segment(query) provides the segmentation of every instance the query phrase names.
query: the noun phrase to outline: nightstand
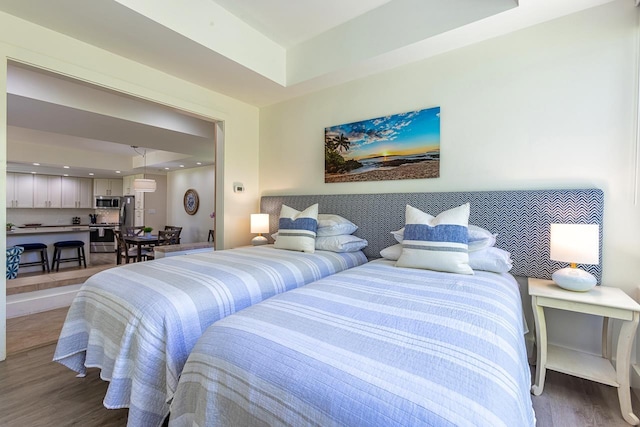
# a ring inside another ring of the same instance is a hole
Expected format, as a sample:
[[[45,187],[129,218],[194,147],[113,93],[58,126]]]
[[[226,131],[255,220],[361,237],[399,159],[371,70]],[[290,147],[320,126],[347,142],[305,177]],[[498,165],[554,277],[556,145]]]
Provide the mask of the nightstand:
[[[536,396],[542,393],[547,369],[617,387],[622,415],[629,424],[636,425],[640,422],[633,412],[631,405],[629,375],[631,349],[640,316],[640,305],[620,289],[612,287],[598,286],[587,292],[575,292],[562,289],[549,280],[529,278],[528,283],[529,294],[532,298],[532,304],[535,321],[537,356],[535,382],[530,391]],[[547,331],[544,307],[595,315],[603,317],[602,344],[602,357],[547,344]],[[618,319],[622,321],[616,352],[616,369],[612,366],[608,333],[609,319]]]

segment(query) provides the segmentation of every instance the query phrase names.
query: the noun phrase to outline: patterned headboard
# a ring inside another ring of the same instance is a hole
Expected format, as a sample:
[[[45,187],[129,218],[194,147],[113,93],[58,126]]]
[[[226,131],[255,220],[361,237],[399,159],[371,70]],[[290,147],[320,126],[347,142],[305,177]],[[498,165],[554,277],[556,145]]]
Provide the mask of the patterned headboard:
[[[354,235],[368,240],[369,244],[364,251],[369,258],[379,258],[380,250],[396,243],[390,232],[401,228],[404,224],[405,205],[409,204],[433,215],[467,202],[471,204],[470,222],[498,234],[496,246],[510,252],[514,263],[511,273],[516,275],[549,279],[554,271],[567,265],[549,260],[549,229],[551,223],[588,223],[600,225],[600,262],[602,258],[603,191],[597,189],[577,189],[573,190],[544,190],[413,193],[284,196],[266,196],[261,198],[261,212],[270,214],[270,233],[277,232],[280,208],[283,203],[296,209],[301,210],[315,203],[319,203],[319,212],[339,214],[360,226]],[[601,262],[597,265],[581,265],[582,268],[594,274],[600,284],[602,272]]]

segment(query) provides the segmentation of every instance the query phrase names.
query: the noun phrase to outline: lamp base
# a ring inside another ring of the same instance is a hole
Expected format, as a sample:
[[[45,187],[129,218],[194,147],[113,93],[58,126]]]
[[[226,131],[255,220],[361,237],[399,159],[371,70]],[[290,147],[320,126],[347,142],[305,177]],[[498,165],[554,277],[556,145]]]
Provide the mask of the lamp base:
[[[251,244],[255,246],[263,245],[268,244],[268,241],[266,237],[261,235],[257,235],[259,236],[255,236],[251,241]]]
[[[581,269],[568,267],[556,271],[552,275],[552,280],[559,286],[564,289],[573,291],[584,292],[588,291],[596,285],[597,281],[593,275]]]

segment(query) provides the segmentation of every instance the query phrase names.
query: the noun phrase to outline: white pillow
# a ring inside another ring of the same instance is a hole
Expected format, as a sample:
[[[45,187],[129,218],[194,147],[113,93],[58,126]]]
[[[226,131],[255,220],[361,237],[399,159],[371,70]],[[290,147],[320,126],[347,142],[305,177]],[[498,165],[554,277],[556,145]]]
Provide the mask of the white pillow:
[[[279,221],[278,239],[276,241],[274,247],[281,249],[285,249],[301,251],[312,253],[315,251],[315,241],[317,226],[318,204],[313,205],[301,212],[283,204],[281,210]]]
[[[499,273],[505,273],[511,270],[512,266],[512,261],[510,257],[510,253],[501,249],[494,247],[490,247],[469,253],[469,265],[474,270],[481,270]]]
[[[512,266],[512,261],[510,257],[510,253],[501,249],[494,247],[490,247],[469,253],[469,266],[474,270],[480,270],[501,273],[505,273],[511,270]],[[394,261],[398,260],[402,253],[402,244],[396,244],[380,250],[380,254],[383,258]]]
[[[405,221],[405,228],[402,253],[395,265],[399,267],[419,268],[463,274],[474,274],[469,265],[468,246],[468,220],[471,206],[467,203],[458,207],[444,211],[435,217],[409,205],[406,206]]]
[[[495,246],[497,234],[493,234],[489,231],[473,224],[468,224],[468,231],[469,235],[468,240],[468,251],[471,252],[483,249],[484,248]],[[404,234],[404,227],[399,230],[390,232],[399,243],[402,243]]]
[[[365,240],[352,235],[341,235],[337,236],[316,237],[315,244],[315,249],[341,253],[342,252],[352,252],[360,250],[367,246],[368,242]]]
[[[398,244],[393,245],[383,249],[380,251],[380,255],[384,258],[390,260],[397,261],[400,257],[402,253],[402,244],[398,243]]]
[[[318,223],[317,236],[324,237],[342,235],[349,235],[356,231],[358,227],[347,219],[341,216],[333,214],[318,214]]]

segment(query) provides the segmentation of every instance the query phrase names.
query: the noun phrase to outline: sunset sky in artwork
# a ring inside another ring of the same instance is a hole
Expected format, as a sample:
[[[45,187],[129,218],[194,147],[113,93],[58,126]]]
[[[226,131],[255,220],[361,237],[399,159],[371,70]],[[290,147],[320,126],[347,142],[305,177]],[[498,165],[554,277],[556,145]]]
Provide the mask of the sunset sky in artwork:
[[[358,160],[382,156],[407,156],[435,151],[439,151],[440,141],[440,107],[432,108],[409,112],[325,128],[325,138],[339,137],[343,133],[351,143],[349,151],[341,153],[345,159],[353,159]]]

